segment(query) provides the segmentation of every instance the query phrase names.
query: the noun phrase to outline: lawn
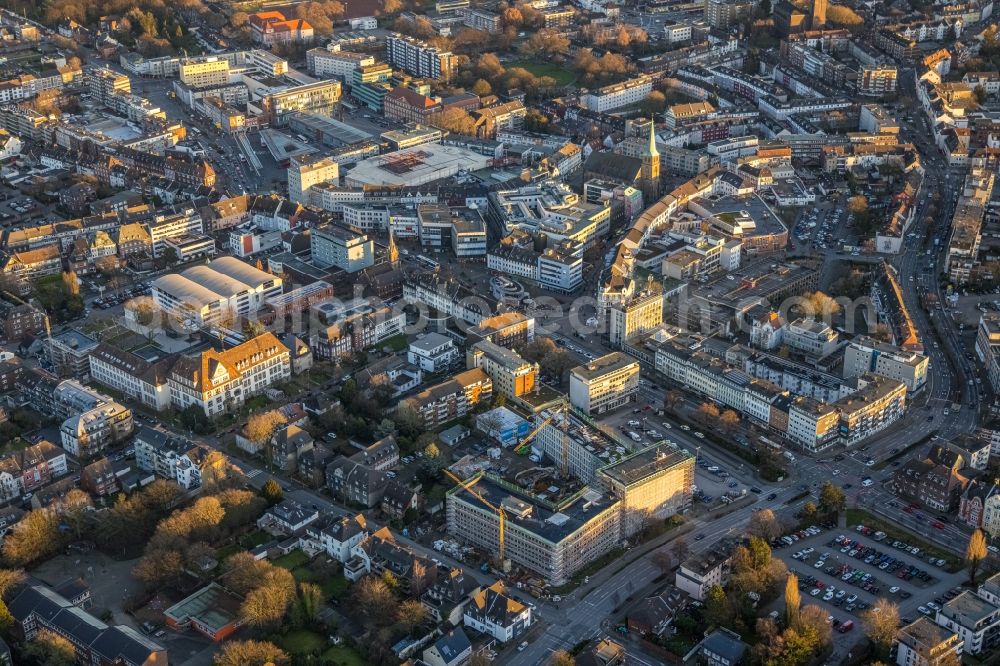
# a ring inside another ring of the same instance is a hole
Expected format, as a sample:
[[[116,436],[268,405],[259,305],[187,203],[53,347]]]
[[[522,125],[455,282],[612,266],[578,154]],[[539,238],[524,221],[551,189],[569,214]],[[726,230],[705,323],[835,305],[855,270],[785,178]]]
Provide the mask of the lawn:
[[[511,68],[519,67],[528,71],[537,77],[549,76],[555,80],[558,85],[570,85],[576,78],[575,74],[562,66],[549,62],[539,62],[528,60],[521,60],[511,63]]]
[[[302,566],[308,562],[310,558],[304,551],[298,549],[277,558],[273,562],[274,565],[288,569],[290,571]]]
[[[239,544],[245,548],[250,549],[263,544],[273,539],[271,535],[261,530],[255,530],[245,534],[239,538]]]
[[[315,653],[323,649],[326,644],[326,640],[322,636],[315,632],[303,629],[290,631],[283,637],[282,644],[285,650],[295,655],[302,655]]]
[[[334,646],[325,651],[322,656],[326,664],[333,664],[337,666],[365,666],[366,662],[362,658],[356,651],[351,648],[342,646]]]
[[[320,586],[326,598],[331,598],[342,599],[346,593],[349,587],[349,581],[341,575],[328,577]]]
[[[400,334],[382,341],[379,346],[382,348],[389,348],[396,352],[406,349],[408,346],[407,336],[404,334]]]

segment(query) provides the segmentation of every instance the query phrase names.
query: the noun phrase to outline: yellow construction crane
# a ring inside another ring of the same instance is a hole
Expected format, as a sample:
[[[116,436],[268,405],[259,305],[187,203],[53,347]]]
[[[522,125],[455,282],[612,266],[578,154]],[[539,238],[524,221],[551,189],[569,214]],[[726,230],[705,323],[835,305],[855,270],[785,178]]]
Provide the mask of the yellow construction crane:
[[[445,475],[455,482],[462,488],[477,498],[486,506],[497,513],[499,521],[498,550],[498,560],[502,571],[505,561],[505,535],[506,513],[502,507],[495,506],[484,497],[481,493],[474,489],[470,483],[462,480],[448,469],[446,467],[443,471]]]
[[[530,432],[524,437],[514,450],[518,454],[524,454],[528,449],[531,442],[538,433],[555,418],[555,416],[561,412],[563,415],[561,426],[562,432],[562,457],[560,465],[560,473],[564,479],[568,476],[569,439],[568,435],[569,417],[569,408],[568,403],[564,402],[560,405],[552,409],[552,413]]]

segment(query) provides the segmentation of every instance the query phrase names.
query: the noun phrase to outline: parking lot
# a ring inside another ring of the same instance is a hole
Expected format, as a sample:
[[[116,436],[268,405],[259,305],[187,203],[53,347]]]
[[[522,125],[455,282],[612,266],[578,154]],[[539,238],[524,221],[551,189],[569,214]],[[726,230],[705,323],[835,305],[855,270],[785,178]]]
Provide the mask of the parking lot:
[[[812,598],[803,602],[815,603],[827,610],[838,625],[849,619],[854,619],[880,597],[899,604],[901,617],[915,619],[917,612],[932,612],[936,597],[943,599],[953,587],[962,583],[962,575],[949,573],[939,566],[937,560],[932,564],[909,546],[876,532],[865,534],[856,529],[822,530],[799,539],[790,546],[783,544],[774,551],[799,578],[802,593]]]

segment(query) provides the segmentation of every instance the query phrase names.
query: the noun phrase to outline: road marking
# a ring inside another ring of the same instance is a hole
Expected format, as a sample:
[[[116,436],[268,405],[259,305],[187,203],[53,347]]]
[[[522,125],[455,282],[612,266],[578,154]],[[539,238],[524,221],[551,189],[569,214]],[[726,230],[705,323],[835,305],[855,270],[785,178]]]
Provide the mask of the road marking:
[[[252,479],[262,474],[262,470],[258,469],[250,469],[245,475],[248,479]]]

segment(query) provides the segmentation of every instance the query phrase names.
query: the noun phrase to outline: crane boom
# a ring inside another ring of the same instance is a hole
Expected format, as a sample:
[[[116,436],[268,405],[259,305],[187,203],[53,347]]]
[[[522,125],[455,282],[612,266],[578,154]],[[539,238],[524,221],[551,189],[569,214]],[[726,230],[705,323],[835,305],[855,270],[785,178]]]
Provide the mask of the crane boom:
[[[506,514],[503,508],[495,506],[490,502],[479,492],[474,489],[471,483],[463,480],[446,468],[442,470],[445,474],[448,477],[462,488],[478,499],[486,506],[497,513],[499,522],[498,543],[498,551],[497,555],[502,570],[505,557],[505,532]]]

